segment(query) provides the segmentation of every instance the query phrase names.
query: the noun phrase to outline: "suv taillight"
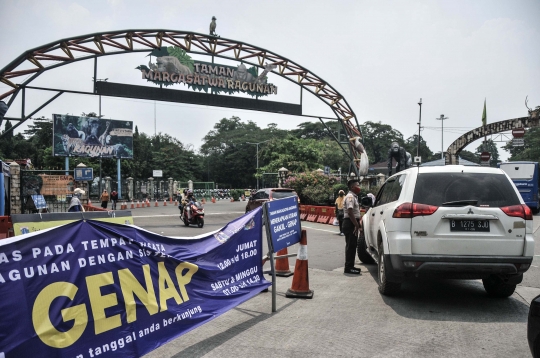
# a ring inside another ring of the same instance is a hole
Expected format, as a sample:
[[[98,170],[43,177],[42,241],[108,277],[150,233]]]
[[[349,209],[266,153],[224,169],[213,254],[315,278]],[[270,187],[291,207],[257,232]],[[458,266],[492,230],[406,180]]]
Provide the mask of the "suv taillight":
[[[533,220],[532,212],[530,208],[526,205],[525,204],[521,204],[519,205],[515,205],[503,207],[500,208],[507,216],[524,218],[522,219],[526,220]]]
[[[404,203],[397,207],[394,212],[392,217],[397,218],[412,218],[418,216],[426,216],[431,215],[438,210],[437,206],[422,204],[408,203]]]

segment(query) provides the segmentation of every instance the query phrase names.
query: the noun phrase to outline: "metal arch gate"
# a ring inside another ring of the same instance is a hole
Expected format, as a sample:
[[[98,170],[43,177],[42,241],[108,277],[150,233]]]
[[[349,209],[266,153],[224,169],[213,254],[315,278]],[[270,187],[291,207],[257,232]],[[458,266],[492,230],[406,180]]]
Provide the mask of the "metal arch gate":
[[[0,100],[10,97],[7,104],[9,108],[18,94],[22,92],[21,118],[5,118],[19,122],[10,129],[13,130],[51,102],[64,93],[96,94],[96,81],[93,93],[63,90],[55,90],[57,94],[29,114],[25,114],[25,90],[31,82],[44,72],[73,62],[90,59],[95,59],[94,74],[94,82],[97,74],[97,57],[135,52],[146,52],[150,50],[160,48],[165,44],[176,46],[187,52],[238,61],[262,68],[266,63],[277,66],[278,71],[274,73],[294,83],[313,94],[330,107],[337,118],[327,118],[338,120],[349,139],[345,142],[334,136],[329,128],[324,125],[351,161],[351,166],[357,176],[367,174],[360,171],[361,153],[358,149],[358,140],[362,141],[361,131],[356,116],[343,96],[327,82],[307,69],[284,57],[262,48],[238,41],[192,32],[164,30],[128,30],[124,31],[102,32],[64,39],[26,51],[0,71],[0,81],[12,88],[0,94]],[[21,84],[17,84],[12,81],[28,75],[32,76]],[[311,116],[317,118],[324,124],[323,117]],[[367,172],[367,163],[361,167]],[[32,89],[51,90],[44,88],[34,88]]]
[[[525,128],[540,127],[540,109],[535,110],[530,112],[529,117],[523,117],[512,119],[491,123],[481,127],[476,128],[466,133],[455,140],[448,148],[445,154],[445,165],[453,165],[458,164],[458,154],[469,144],[485,136],[503,132],[518,128]]]

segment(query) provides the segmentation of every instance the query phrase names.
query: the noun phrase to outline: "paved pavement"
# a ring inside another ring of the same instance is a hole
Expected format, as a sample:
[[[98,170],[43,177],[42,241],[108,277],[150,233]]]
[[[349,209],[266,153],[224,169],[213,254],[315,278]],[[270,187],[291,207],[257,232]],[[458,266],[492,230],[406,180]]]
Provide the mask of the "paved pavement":
[[[404,283],[402,293],[396,297],[381,296],[377,290],[375,265],[362,265],[363,276],[343,275],[343,267],[314,265],[309,262],[309,278],[314,297],[310,300],[285,298],[285,292],[291,286],[292,278],[277,278],[277,312],[271,313],[271,291],[262,293],[210,322],[156,349],[145,357],[248,357],[260,355],[267,357],[490,357],[530,357],[526,336],[526,324],[530,300],[540,293],[539,282],[521,284],[509,299],[494,299],[487,296],[480,281],[437,280],[418,280]],[[193,233],[192,236],[214,229],[209,225],[202,229],[183,228],[180,224],[159,224],[158,217],[172,219],[177,213],[170,208],[133,209],[134,223],[155,232],[161,230]],[[207,223],[221,224],[220,216],[237,216],[243,214],[243,203],[218,203],[207,207]],[[540,259],[539,235],[540,217],[536,216],[534,222],[537,245],[534,265],[539,267]],[[340,236],[326,234],[326,241],[333,243],[337,251],[343,251],[344,243]],[[308,224],[308,238],[321,230],[332,232],[333,228]]]

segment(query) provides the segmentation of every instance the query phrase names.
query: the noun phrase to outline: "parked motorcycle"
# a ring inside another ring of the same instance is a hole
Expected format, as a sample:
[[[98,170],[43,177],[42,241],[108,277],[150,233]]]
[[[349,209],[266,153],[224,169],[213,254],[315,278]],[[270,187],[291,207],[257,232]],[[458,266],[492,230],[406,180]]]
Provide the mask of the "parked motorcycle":
[[[179,207],[180,211],[180,218],[184,223],[185,226],[196,225],[201,229],[204,225],[204,209],[201,203],[197,201],[198,202],[192,202],[187,204],[184,209],[181,204]],[[191,217],[192,218],[188,219],[188,206],[191,213]]]

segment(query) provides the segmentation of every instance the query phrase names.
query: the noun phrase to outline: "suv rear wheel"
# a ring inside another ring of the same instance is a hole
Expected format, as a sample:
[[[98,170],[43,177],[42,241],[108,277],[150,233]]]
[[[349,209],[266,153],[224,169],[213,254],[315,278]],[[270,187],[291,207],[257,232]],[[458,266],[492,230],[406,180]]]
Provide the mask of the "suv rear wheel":
[[[365,238],[364,231],[360,229],[360,233],[358,237],[357,246],[357,253],[360,260],[365,264],[374,264],[375,262],[373,258],[371,256],[367,251],[367,246]]]
[[[378,274],[378,288],[380,293],[388,296],[397,294],[401,288],[401,282],[392,282],[388,280],[385,269],[384,253],[382,247],[379,251]]]
[[[482,279],[483,285],[486,291],[489,295],[494,297],[505,298],[511,296],[514,292],[517,284],[510,284],[506,283],[498,276],[493,275],[485,279]]]

